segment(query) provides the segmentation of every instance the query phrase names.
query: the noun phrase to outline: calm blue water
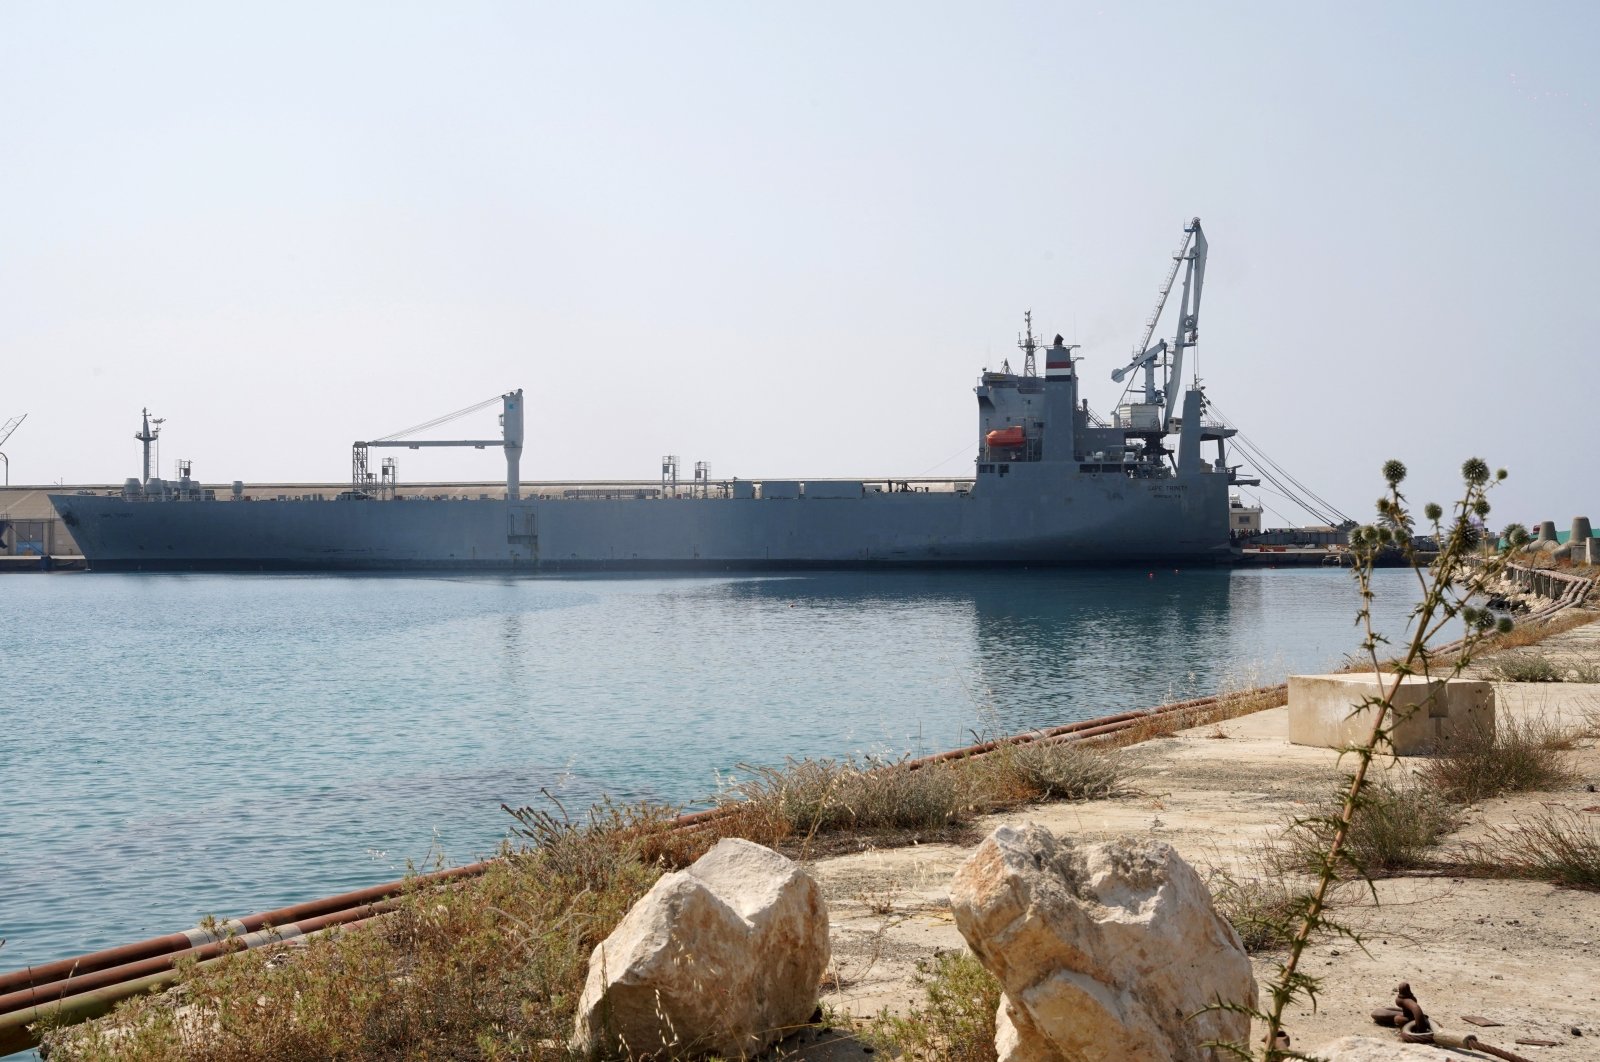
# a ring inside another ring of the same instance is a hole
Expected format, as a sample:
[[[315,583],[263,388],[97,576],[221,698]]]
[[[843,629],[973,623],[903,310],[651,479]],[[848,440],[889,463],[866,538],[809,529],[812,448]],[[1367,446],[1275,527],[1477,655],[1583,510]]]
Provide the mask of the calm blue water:
[[[938,751],[983,735],[1041,727],[1332,665],[1355,646],[1355,592],[1347,572],[1314,569],[1261,571],[862,573],[746,578],[575,578],[105,575],[7,576],[0,586],[0,930],[2,970],[189,927],[208,912],[232,917],[399,877],[408,860],[466,862],[491,852],[509,822],[498,805],[537,802],[546,787],[576,811],[599,795],[703,801],[735,765],[801,756]],[[1414,585],[1408,572],[1380,572],[1380,607],[1398,634]]]

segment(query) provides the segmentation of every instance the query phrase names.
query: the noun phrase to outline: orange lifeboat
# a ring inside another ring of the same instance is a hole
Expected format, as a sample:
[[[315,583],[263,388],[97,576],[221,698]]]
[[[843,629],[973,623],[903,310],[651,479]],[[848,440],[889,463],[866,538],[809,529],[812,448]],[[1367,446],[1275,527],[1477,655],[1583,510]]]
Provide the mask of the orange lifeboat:
[[[1025,435],[1023,427],[1019,425],[990,431],[986,436],[986,445],[992,449],[1001,449],[1021,447],[1025,442]]]

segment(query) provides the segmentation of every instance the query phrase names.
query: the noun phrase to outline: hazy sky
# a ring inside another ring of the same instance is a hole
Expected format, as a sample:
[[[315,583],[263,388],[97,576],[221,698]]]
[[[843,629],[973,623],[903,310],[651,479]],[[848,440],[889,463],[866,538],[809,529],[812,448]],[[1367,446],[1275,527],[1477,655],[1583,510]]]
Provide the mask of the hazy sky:
[[[1512,471],[1492,520],[1600,516],[1593,254],[1600,241],[1600,78],[1593,60],[1600,4],[780,4],[16,3],[0,5],[0,418],[30,414],[7,446],[13,483],[116,481],[137,473],[139,407],[166,417],[161,472],[188,456],[202,480],[338,480],[348,475],[349,446],[519,386],[530,395],[525,478],[652,478],[669,451],[727,477],[958,474],[971,467],[977,372],[1011,355],[1022,313],[1084,345],[1085,396],[1104,412],[1188,217],[1202,216],[1212,249],[1201,322],[1201,372],[1218,407],[1282,465],[1351,515],[1369,516],[1385,457],[1410,463],[1418,500],[1447,496],[1461,458],[1476,453]],[[498,453],[399,451],[401,479],[501,477]],[[489,412],[459,426],[465,436],[495,432]],[[1304,515],[1268,494],[1266,503],[1297,523]]]

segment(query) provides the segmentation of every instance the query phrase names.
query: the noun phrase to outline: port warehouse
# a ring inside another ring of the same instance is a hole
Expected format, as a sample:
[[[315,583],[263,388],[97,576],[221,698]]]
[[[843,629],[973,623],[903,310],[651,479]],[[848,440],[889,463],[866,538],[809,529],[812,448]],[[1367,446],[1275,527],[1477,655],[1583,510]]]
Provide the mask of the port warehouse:
[[[580,501],[598,499],[714,500],[724,498],[845,498],[886,491],[963,491],[971,489],[972,480],[887,478],[874,480],[746,480],[673,482],[627,481],[524,483],[523,496]],[[114,484],[15,486],[0,488],[0,556],[76,556],[82,552],[48,500],[51,494],[122,495],[125,487]],[[335,501],[351,490],[349,483],[267,483],[253,485],[235,484],[193,488],[197,502],[231,504],[300,500]],[[489,482],[417,483],[383,489],[399,501],[504,501],[507,487],[503,481]]]
[[[556,482],[524,484],[524,496],[571,500],[603,499],[712,500],[723,498],[847,498],[880,491],[963,491],[971,488],[971,480],[941,479],[813,480],[734,480],[722,481],[663,482],[651,481]],[[82,552],[48,500],[51,494],[121,495],[125,487],[114,484],[42,485],[0,487],[0,556],[77,556]],[[319,500],[333,502],[350,489],[349,483],[266,483],[193,487],[200,497],[219,503]],[[1332,528],[1313,528],[1260,530],[1259,510],[1234,511],[1229,522],[1236,543],[1246,540],[1253,544],[1317,546],[1344,545],[1346,533]],[[505,499],[504,482],[438,483],[419,482],[388,489],[399,500],[492,501]]]

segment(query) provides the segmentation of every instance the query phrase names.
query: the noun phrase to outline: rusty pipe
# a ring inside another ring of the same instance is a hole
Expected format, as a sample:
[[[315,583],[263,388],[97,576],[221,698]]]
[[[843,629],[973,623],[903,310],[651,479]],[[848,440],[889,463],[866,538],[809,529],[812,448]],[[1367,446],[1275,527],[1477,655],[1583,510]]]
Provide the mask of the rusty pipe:
[[[260,947],[315,933],[337,925],[363,920],[396,907],[392,900],[329,913],[284,925],[275,925],[238,936],[224,936],[209,943],[186,951],[153,956],[121,965],[100,969],[84,975],[21,989],[0,997],[0,1014],[35,1006],[53,999],[69,997],[174,968],[179,962],[191,958],[204,962],[228,953]]]
[[[170,969],[127,981],[0,1015],[0,1055],[12,1054],[38,1045],[40,1039],[31,1027],[48,1018],[59,1017],[63,1024],[75,1024],[107,1014],[120,1002],[141,994],[160,990],[174,983],[184,975],[184,970]],[[347,929],[352,929],[369,921],[365,919],[345,924]],[[219,956],[199,964],[205,966],[221,961],[225,956]]]
[[[219,935],[201,927],[11,972],[0,976],[0,993],[9,993],[21,988],[38,987],[111,967],[124,965],[153,956],[170,955],[188,952],[219,939]],[[480,874],[492,861],[481,862],[429,873],[230,920],[219,927],[222,932],[240,935],[255,932],[269,925],[282,926],[320,915],[373,903],[399,894],[407,888]]]

